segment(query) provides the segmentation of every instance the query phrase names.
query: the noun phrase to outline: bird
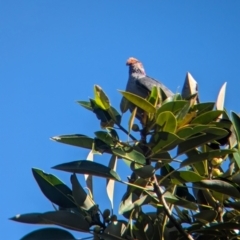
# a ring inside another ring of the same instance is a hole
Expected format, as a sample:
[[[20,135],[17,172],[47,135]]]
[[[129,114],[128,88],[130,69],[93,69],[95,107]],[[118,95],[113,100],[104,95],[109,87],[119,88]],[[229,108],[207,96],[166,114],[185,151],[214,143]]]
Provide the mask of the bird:
[[[137,59],[133,57],[129,57],[125,65],[129,66],[129,76],[128,81],[126,87],[126,91],[134,94],[139,96],[143,98],[147,98],[151,92],[153,86],[160,87],[163,91],[165,93],[166,97],[170,97],[174,95],[172,91],[167,88],[164,84],[146,75],[146,73],[142,63]],[[124,97],[123,97],[120,104],[120,108],[122,112],[126,112],[129,108],[131,112],[134,109],[134,105],[129,103]]]

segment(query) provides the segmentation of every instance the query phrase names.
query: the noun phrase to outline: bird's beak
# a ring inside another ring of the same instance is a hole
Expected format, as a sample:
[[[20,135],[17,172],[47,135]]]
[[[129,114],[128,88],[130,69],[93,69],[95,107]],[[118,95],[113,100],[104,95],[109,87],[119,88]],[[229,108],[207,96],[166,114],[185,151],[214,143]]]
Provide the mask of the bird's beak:
[[[131,61],[129,60],[127,60],[126,65],[127,66],[131,65]]]

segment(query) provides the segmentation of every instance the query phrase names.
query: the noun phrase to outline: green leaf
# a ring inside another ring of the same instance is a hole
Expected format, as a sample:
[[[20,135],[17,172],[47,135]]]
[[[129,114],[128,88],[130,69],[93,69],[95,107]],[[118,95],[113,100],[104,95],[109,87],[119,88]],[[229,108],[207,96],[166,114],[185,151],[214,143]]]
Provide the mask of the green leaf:
[[[128,100],[135,105],[143,110],[148,113],[154,113],[156,112],[156,108],[153,105],[143,98],[129,92],[121,91],[119,90],[120,93]]]
[[[134,173],[135,173],[140,177],[144,179],[152,177],[155,172],[155,168],[153,166],[149,165],[144,166],[138,165],[133,162],[131,164],[131,168]]]
[[[101,177],[113,179],[119,181],[120,181],[120,178],[117,173],[110,168],[98,163],[89,161],[87,160],[78,160],[80,161],[76,161],[60,164],[53,167],[51,168],[55,169],[73,173],[88,174],[89,174]]]
[[[47,221],[53,224],[57,225],[73,230],[84,232],[89,232],[89,224],[81,214],[77,214],[67,211],[51,211],[53,212],[48,212],[44,213],[41,215],[42,219]]]
[[[135,118],[137,111],[137,107],[135,107],[131,114],[130,119],[129,117],[128,128],[128,133],[129,135],[132,129],[132,125],[133,126]]]
[[[112,148],[112,151],[115,155],[125,159],[129,161],[132,161],[137,163],[140,164],[144,165],[146,162],[146,160],[143,154],[133,149],[129,149],[125,151],[122,149],[118,148],[114,148],[113,150]]]
[[[202,177],[196,173],[192,171],[176,171],[171,174],[171,179],[172,177],[174,181],[174,178],[181,183],[192,182],[198,182],[204,179],[204,177]]]
[[[39,169],[33,168],[32,167],[32,171],[33,175],[39,186],[44,195],[52,202],[63,208],[76,208],[76,206],[74,202],[72,197],[72,193],[71,189],[67,186],[59,179],[55,176],[51,174],[48,174]]]
[[[119,221],[110,222],[112,223],[108,224],[104,231],[104,233],[99,234],[101,237],[101,239],[108,240],[123,240],[126,238],[122,238],[120,237],[124,236],[125,232],[127,229],[127,223],[126,221],[122,221],[118,220]]]
[[[201,176],[204,176],[208,174],[206,163],[205,161],[200,161],[195,163],[194,162],[191,166],[194,170],[197,173]],[[197,156],[199,153],[200,152],[196,149],[193,149],[187,152],[186,153],[187,158],[194,158],[196,154]]]
[[[89,197],[94,198],[92,197],[93,191],[93,179],[92,175],[86,174],[84,174],[84,178],[85,180],[86,186],[88,189],[90,195],[92,195]],[[94,155],[94,150],[91,150],[88,154],[86,160],[91,161],[93,161]]]
[[[204,224],[206,224],[210,222],[213,222],[216,218],[218,214],[216,211],[212,210],[202,210],[202,211],[194,215],[193,217]]]
[[[197,204],[194,203],[180,198],[178,198],[173,195],[169,192],[167,192],[169,191],[165,192],[163,196],[167,203],[173,204],[179,206],[184,207],[184,208],[196,211],[198,208]]]
[[[119,113],[114,107],[110,106],[110,107],[107,111],[107,112],[111,117],[114,121],[115,123],[120,124],[121,122],[121,115]]]
[[[148,100],[152,105],[156,107],[159,101],[160,93],[160,89],[158,87],[154,86],[153,87],[151,91],[151,93],[148,99]]]
[[[49,239],[67,240],[75,240],[74,236],[70,233],[67,231],[63,229],[57,228],[42,228],[44,229],[39,229],[31,232],[26,235],[22,238],[19,240],[37,240]]]
[[[94,93],[96,104],[101,108],[105,110],[109,109],[110,107],[110,103],[109,99],[100,86],[96,85],[94,85]]]
[[[162,127],[162,131],[174,133],[176,131],[177,125],[177,121],[175,117],[172,112],[168,111],[164,112],[163,112],[159,114],[157,118],[156,123]]]
[[[125,240],[125,238],[122,238],[118,236],[121,234],[117,235],[111,235],[113,234],[102,232],[104,233],[100,233],[99,235],[101,238],[99,239],[110,240]],[[112,223],[111,223],[108,225],[110,229],[111,226],[111,230],[115,232],[116,231],[117,233],[119,228],[120,229],[124,232],[125,230],[125,226],[124,228],[123,224],[118,221],[115,223],[116,222]]]
[[[232,149],[217,149],[219,150],[215,150],[202,153],[192,155],[185,159],[180,165],[181,168],[186,166],[189,165],[194,164],[201,161],[209,159],[207,160],[209,160],[213,158],[217,158],[222,157],[228,154],[230,154],[236,152],[236,150]]]
[[[152,152],[155,153],[152,155],[154,155],[159,152],[163,152],[171,150],[176,147],[179,143],[183,141],[184,140],[180,138],[175,134],[167,132],[159,132],[155,134],[154,134],[150,141],[151,146],[153,144]]]
[[[73,197],[77,205],[86,210],[88,210],[94,206],[95,204],[94,202],[89,195],[85,192],[83,188],[79,182],[75,174],[72,174],[70,180],[71,178],[72,187]]]
[[[34,224],[47,224],[47,222],[42,219],[41,218],[41,214],[43,213],[29,213],[25,214],[19,214],[9,219],[17,222],[25,223]]]
[[[123,199],[120,204],[119,207],[119,214],[122,214],[128,212],[132,210],[137,206],[139,206],[139,207],[145,204],[148,204],[151,200],[151,199],[148,195],[142,196],[144,197],[138,198],[137,194],[131,193],[128,197]]]
[[[238,151],[234,152],[233,155],[234,159],[237,164],[237,165],[240,170],[240,152]]]
[[[208,124],[212,122],[212,121],[216,121],[219,116],[225,112],[221,110],[214,110],[216,111],[211,111],[203,113],[204,114],[199,115],[194,119],[193,119],[191,123],[194,124]]]
[[[157,116],[161,113],[167,111],[169,111],[173,113],[174,114],[175,114],[183,108],[188,102],[188,101],[183,100],[179,100],[177,101],[165,102],[157,111]]]
[[[231,222],[225,222],[223,223],[211,223],[211,225],[206,228],[201,229],[200,228],[198,232],[200,232],[200,231],[204,233],[210,230],[221,230],[226,229],[230,230],[239,229],[239,223]],[[221,231],[220,233],[218,232],[220,235],[221,237],[223,233]],[[194,233],[196,231],[195,229]]]
[[[192,125],[194,126],[188,125],[190,126],[183,127],[179,129],[178,130],[176,134],[181,138],[185,139],[189,138],[189,137],[201,132],[205,130],[206,129],[210,128],[209,127],[208,125]]]
[[[106,182],[106,188],[107,194],[111,204],[112,209],[113,211],[113,201],[114,189],[115,181],[111,179],[107,179]],[[115,171],[116,171],[117,163],[117,156],[113,155],[112,155],[109,162],[108,167]]]
[[[208,133],[198,136],[188,139],[183,142],[180,143],[178,147],[177,155],[180,155],[193,149],[207,143],[220,138],[224,136],[228,135],[228,131],[227,131],[223,129],[219,129],[216,133],[218,134],[216,135],[217,134]],[[219,135],[220,134],[222,135]]]
[[[90,149],[92,149],[92,147],[94,140],[91,138],[85,135],[79,134],[74,134],[72,135],[63,135],[52,137],[51,139],[58,142],[75,146]]]
[[[213,110],[213,109],[215,105],[215,103],[213,102],[208,102],[204,103],[201,103],[197,104],[192,107],[192,110],[197,112],[198,115],[200,115],[206,112],[208,112],[212,110]]]
[[[240,211],[240,202],[239,201],[237,202],[229,202],[225,205],[228,207],[236,209],[238,211]]]
[[[93,111],[91,104],[89,101],[77,101],[77,103],[88,110]]]
[[[211,189],[209,190],[213,190],[217,192],[225,194],[231,197],[238,198],[239,200],[240,196],[240,193],[236,187],[229,183],[221,180],[217,180],[213,179],[211,180],[202,180],[202,181],[198,183],[201,187]]]
[[[238,148],[240,151],[240,117],[236,113],[232,111],[231,114],[233,124],[236,134],[238,141]]]
[[[187,116],[189,114],[187,113],[191,114],[189,111],[192,105],[191,101],[187,101],[183,107],[181,109],[176,115],[176,117],[178,121],[179,125],[181,122],[181,125],[183,125],[182,123]]]
[[[151,156],[151,161],[157,161],[155,160],[160,161],[158,160],[165,161],[172,161],[171,155],[167,152],[160,152],[162,153],[153,154],[155,155]]]
[[[98,131],[94,133],[98,139],[102,140],[103,142],[110,146],[113,146],[114,144],[114,140],[110,134],[108,132],[104,131]]]
[[[120,109],[123,115],[129,108],[129,102],[126,98],[122,97],[120,104]]]

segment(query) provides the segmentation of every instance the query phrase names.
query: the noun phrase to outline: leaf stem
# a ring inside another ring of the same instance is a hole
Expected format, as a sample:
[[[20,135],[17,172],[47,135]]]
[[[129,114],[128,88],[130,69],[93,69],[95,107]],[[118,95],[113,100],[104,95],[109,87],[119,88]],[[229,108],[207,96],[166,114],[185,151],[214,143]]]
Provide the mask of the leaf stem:
[[[121,126],[122,125],[116,122],[115,123],[119,128],[120,129],[130,137],[133,141],[137,141],[137,139],[129,133],[128,132],[125,128]]]
[[[153,177],[154,178],[154,182],[153,184],[155,193],[156,193],[159,200],[163,205],[163,208],[166,214],[170,220],[174,225],[176,228],[182,235],[186,239],[190,240],[194,240],[191,235],[184,231],[184,229],[182,227],[171,214],[171,212],[164,198],[163,194],[162,194],[155,174]]]

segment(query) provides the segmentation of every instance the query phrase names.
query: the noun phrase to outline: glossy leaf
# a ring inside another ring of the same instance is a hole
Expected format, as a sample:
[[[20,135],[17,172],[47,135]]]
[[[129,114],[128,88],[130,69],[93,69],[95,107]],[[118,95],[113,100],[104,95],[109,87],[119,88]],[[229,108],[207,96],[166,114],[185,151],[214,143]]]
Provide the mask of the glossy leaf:
[[[172,177],[174,181],[174,178],[181,183],[192,182],[198,182],[204,179],[205,178],[192,171],[176,171],[171,174],[171,179]]]
[[[75,134],[71,135],[62,135],[53,137],[50,139],[58,142],[67,144],[79,147],[90,149],[92,149],[92,147],[94,140],[91,138],[85,135],[79,134]]]
[[[230,230],[239,229],[239,223],[231,222],[226,222],[222,223],[213,223],[209,226],[207,228],[201,229],[199,230],[204,233],[205,232],[209,231],[210,230],[224,230],[224,229],[228,230],[226,229]],[[223,234],[221,233],[220,233],[221,235]]]
[[[194,202],[187,201],[183,199],[178,198],[173,195],[169,192],[166,192],[163,196],[167,203],[173,204],[181,207],[185,207],[184,208],[196,211],[198,208],[197,204],[193,203]]]
[[[137,111],[137,107],[135,107],[131,114],[130,119],[129,117],[128,127],[128,131],[129,135],[132,129],[132,127],[134,123],[135,118]]]
[[[135,208],[137,206],[139,207],[145,204],[148,204],[151,200],[151,198],[147,195],[144,196],[140,198],[138,198],[136,194],[132,193],[130,194],[129,194],[128,198],[125,199],[121,201],[119,208],[119,214],[124,214],[122,213],[128,212]]]
[[[133,149],[128,150],[124,151],[124,150],[119,148],[116,148],[112,149],[112,151],[115,155],[130,161],[133,161],[137,163],[142,164],[144,165],[146,162],[146,160],[144,156],[139,152]]]
[[[144,179],[152,177],[155,172],[155,168],[153,166],[149,165],[144,166],[138,165],[133,162],[131,164],[131,168],[133,172],[137,174],[139,177]]]
[[[110,106],[110,107],[107,111],[107,112],[111,117],[114,121],[115,123],[120,124],[121,122],[121,115],[119,113],[114,107]]]
[[[115,181],[111,179],[107,179],[106,182],[106,188],[107,194],[111,204],[112,209],[113,211],[113,203],[114,189]],[[108,167],[114,171],[116,171],[117,163],[117,156],[113,155],[112,155],[109,162]]]
[[[152,105],[156,107],[159,101],[160,93],[160,91],[158,87],[154,86],[153,87],[151,91],[151,93],[148,99],[148,100]]]
[[[178,121],[179,125],[185,125],[185,123],[189,122],[185,120],[188,115],[188,114],[192,114],[193,113],[189,113],[189,111],[192,105],[191,101],[187,101],[187,102],[182,108],[176,115],[176,117]]]
[[[52,212],[48,212],[44,213],[41,215],[42,219],[47,221],[53,224],[57,225],[73,230],[84,232],[89,232],[89,224],[81,214],[77,214],[67,211],[54,211]]]
[[[217,149],[219,150],[215,150],[202,153],[192,155],[183,161],[180,165],[181,168],[186,166],[192,164],[205,160],[209,160],[213,158],[223,157],[224,156],[228,154],[234,153],[237,150],[231,149]]]
[[[167,112],[163,112],[159,114],[156,120],[156,124],[158,124],[161,128],[161,130],[165,132],[169,132],[174,133],[176,130],[177,125],[177,121],[174,115],[169,111],[165,111]]]
[[[105,229],[103,234],[99,235],[102,236],[104,240],[123,240],[125,239],[120,237],[123,236],[127,228],[127,222],[123,221],[115,221],[111,223],[105,228]]]
[[[208,124],[212,122],[212,121],[216,121],[219,117],[220,115],[224,113],[224,111],[220,110],[214,110],[216,111],[212,111],[206,112],[198,116],[193,120],[192,121],[191,123],[194,124]]]
[[[216,218],[218,214],[216,211],[212,210],[202,210],[202,211],[194,215],[193,217],[204,224],[211,222],[213,222]]]
[[[170,161],[172,160],[171,155],[167,152],[160,152],[162,153],[157,153],[151,156],[151,161],[160,161],[158,160],[165,161]]]
[[[96,104],[102,108],[102,109],[106,110],[110,108],[110,103],[109,99],[100,86],[96,85],[94,85],[94,93]]]
[[[55,176],[51,174],[48,174],[39,169],[33,168],[32,167],[32,171],[33,175],[39,186],[44,195],[52,202],[63,208],[74,208],[77,206],[74,202],[72,197],[72,193],[71,189],[67,186],[59,179]]]
[[[47,224],[47,222],[42,219],[41,216],[42,213],[29,213],[25,214],[19,214],[9,219],[17,222],[32,224]]]
[[[154,155],[159,152],[163,151],[167,151],[171,150],[176,147],[179,143],[183,141],[184,140],[180,138],[175,134],[167,132],[159,132],[153,136],[150,142],[152,144],[154,144],[152,150],[153,154],[151,155]]]
[[[217,136],[216,134],[208,133],[188,139],[183,142],[180,143],[178,147],[177,155],[180,155],[202,145],[225,136],[229,134],[228,133],[227,131],[223,129],[219,129],[217,133]],[[220,134],[222,135],[219,135]]]
[[[191,125],[193,126],[189,125],[191,126],[183,127],[179,129],[178,130],[176,134],[181,138],[186,139],[198,133],[200,133],[205,130],[209,128],[209,126],[207,125]]]
[[[102,238],[100,239],[109,240],[124,240],[126,239],[115,235],[109,234],[111,233],[105,233],[105,232],[98,235]],[[113,223],[110,223],[111,226],[116,226],[111,224]],[[117,225],[118,223],[119,222],[114,223]],[[123,228],[123,232],[125,229],[126,228]],[[97,240],[99,240],[98,238]],[[122,224],[121,225],[122,227]]]
[[[33,231],[26,235],[22,238],[19,240],[38,240],[49,239],[68,240],[76,240],[73,235],[69,232],[63,229],[57,228],[44,228],[40,229]]]
[[[88,174],[89,174],[101,177],[108,178],[120,181],[120,178],[117,173],[110,168],[98,163],[85,160],[78,160],[80,161],[76,161],[60,164],[53,167],[51,168],[55,169],[73,173]]]
[[[238,141],[238,149],[240,149],[240,117],[235,112],[231,112],[231,115],[233,124],[236,134]]]
[[[70,180],[71,180],[73,195],[73,197],[77,205],[86,210],[88,210],[92,208],[95,204],[91,197],[86,193],[81,185],[78,180],[75,174],[72,174]]]
[[[122,113],[122,114],[126,112],[129,108],[129,102],[126,98],[122,97],[120,104],[120,109]]]
[[[203,180],[199,183],[201,187],[207,188],[211,190],[213,190],[220,193],[226,194],[231,197],[238,198],[239,200],[240,196],[240,193],[238,189],[236,187],[229,183],[221,180],[217,180],[213,179],[211,180]]]
[[[88,110],[93,111],[91,104],[89,101],[77,101],[77,103]]]
[[[206,112],[208,112],[212,110],[213,110],[213,109],[215,105],[215,103],[213,102],[205,102],[207,103],[203,103],[195,104],[192,108],[192,110],[197,112],[198,115],[200,115]]]
[[[99,139],[105,143],[110,146],[113,146],[114,144],[114,140],[110,134],[108,132],[104,131],[98,131],[94,133],[98,139]]]
[[[237,202],[229,202],[226,204],[227,206],[228,207],[236,209],[238,211],[240,211],[240,202],[239,201]]]
[[[183,108],[188,102],[189,101],[183,100],[179,100],[177,101],[173,101],[164,103],[157,111],[157,116],[161,113],[167,111],[169,111],[173,113],[174,114],[175,114]]]
[[[148,113],[154,113],[156,112],[156,108],[153,105],[143,98],[137,95],[133,94],[129,92],[121,91],[119,90],[120,93],[128,100],[135,105]]]
[[[89,189],[90,193],[93,194],[93,179],[92,175],[86,174],[84,174],[85,181],[88,189]],[[92,150],[91,150],[88,155],[87,158],[88,161],[93,161],[93,158],[94,154]]]

